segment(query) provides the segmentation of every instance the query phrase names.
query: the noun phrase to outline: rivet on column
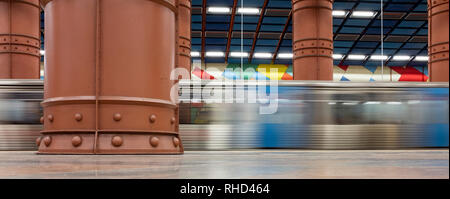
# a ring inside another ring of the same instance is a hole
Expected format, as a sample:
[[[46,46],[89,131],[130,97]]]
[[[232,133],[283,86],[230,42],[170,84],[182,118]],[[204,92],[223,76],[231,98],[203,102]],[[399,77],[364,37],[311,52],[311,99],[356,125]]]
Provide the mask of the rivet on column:
[[[150,122],[153,123],[156,121],[156,115],[151,115],[149,118]]]
[[[122,145],[123,143],[123,138],[119,136],[114,136],[111,141],[112,145],[116,147],[118,147]]]
[[[180,140],[176,137],[173,138],[173,143],[175,147],[178,147],[180,143]]]
[[[41,117],[40,119],[40,123],[43,124],[44,122],[44,117]]]
[[[53,139],[49,136],[45,136],[47,137],[44,137],[43,141],[44,143],[47,147],[51,144],[52,140]]]
[[[36,140],[36,144],[38,148],[39,147],[41,143],[42,137],[39,136]]]
[[[50,115],[47,116],[48,120],[51,122],[53,122],[54,118],[54,116],[50,114]]]
[[[159,138],[155,137],[151,137],[150,142],[151,146],[156,147],[158,146],[159,142]]]
[[[113,115],[113,119],[116,121],[120,121],[122,118],[121,114],[120,113],[116,113]]]
[[[78,113],[77,112],[74,116],[75,120],[77,121],[81,121],[83,118],[82,114]]]
[[[172,117],[170,121],[172,125],[173,124],[174,124],[176,120],[175,117]]]
[[[72,145],[75,147],[77,147],[81,145],[82,143],[82,138],[79,136],[74,136],[72,139]]]

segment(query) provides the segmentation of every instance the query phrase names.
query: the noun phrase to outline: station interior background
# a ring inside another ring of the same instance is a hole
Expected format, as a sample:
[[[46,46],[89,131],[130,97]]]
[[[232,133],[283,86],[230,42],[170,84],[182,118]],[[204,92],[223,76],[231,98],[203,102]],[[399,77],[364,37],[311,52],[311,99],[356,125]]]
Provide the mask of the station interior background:
[[[126,55],[109,57],[111,66],[105,76],[114,73],[116,78],[96,80],[85,78],[99,67],[95,61],[77,58],[85,52],[84,47],[93,49],[90,43],[74,50],[63,45],[48,51],[48,57],[61,58],[57,64],[54,60],[44,71],[47,44],[60,42],[77,34],[61,37],[45,37],[46,23],[42,10],[40,17],[40,52],[38,38],[33,49],[33,76],[38,77],[38,61],[40,55],[40,80],[0,79],[0,178],[323,178],[448,178],[449,111],[448,82],[430,82],[428,48],[429,38],[427,0],[333,0],[333,81],[293,81],[293,40],[291,0],[191,0],[191,80],[289,80],[279,82],[276,92],[264,90],[265,94],[278,93],[274,98],[266,98],[256,103],[209,103],[196,98],[195,93],[187,98],[180,98],[183,103],[178,104],[153,105],[164,100],[160,95],[169,96],[169,91],[162,84],[170,82],[153,77],[166,72],[145,56],[135,56],[125,41],[117,51]],[[104,134],[102,147],[112,150],[107,153],[129,152],[127,148],[142,150],[146,154],[156,153],[163,147],[174,148],[179,156],[94,156],[36,155],[36,150],[52,150],[78,154],[81,148],[88,154],[97,154],[96,138]],[[69,90],[85,89],[81,84],[99,86],[74,100]],[[277,102],[277,112],[273,114],[259,114],[260,108],[273,100]],[[181,80],[179,94],[186,90],[196,92],[193,81]],[[131,58],[141,61],[136,67],[117,64],[116,59],[123,61]],[[97,92],[111,81],[113,86],[102,91],[108,100],[102,104]],[[196,81],[206,83],[213,82],[212,89],[221,93],[224,81]],[[81,107],[92,103],[106,105],[76,109],[65,105],[75,101]],[[141,38],[133,38],[135,47],[144,47],[156,56],[161,54],[136,41]],[[175,16],[166,5],[155,3],[155,8],[170,10],[165,16]],[[80,60],[84,61],[83,71],[78,73],[73,66]],[[51,30],[66,29],[71,25],[59,23]],[[48,88],[50,79],[59,84],[57,89]],[[132,101],[139,97],[150,99],[151,103]],[[149,25],[147,20],[136,20],[138,25]],[[139,146],[122,144],[134,139]],[[39,13],[37,2],[33,7],[36,19]],[[50,91],[60,93],[50,97],[43,94]],[[132,109],[125,117],[117,112]],[[56,8],[63,10],[69,8],[60,3]],[[140,81],[125,81],[141,75]],[[108,45],[115,45],[114,40],[109,37]],[[54,74],[44,77],[49,68]],[[101,118],[97,113],[100,109],[105,111]],[[152,30],[138,34],[153,34]],[[3,53],[6,57],[17,52]],[[154,107],[167,109],[165,113]],[[124,36],[134,31],[123,31]],[[98,127],[99,117],[104,122]],[[111,108],[108,103],[120,105]],[[115,8],[122,9],[116,1]],[[4,37],[12,39],[11,33]],[[97,22],[98,29],[104,28]]]

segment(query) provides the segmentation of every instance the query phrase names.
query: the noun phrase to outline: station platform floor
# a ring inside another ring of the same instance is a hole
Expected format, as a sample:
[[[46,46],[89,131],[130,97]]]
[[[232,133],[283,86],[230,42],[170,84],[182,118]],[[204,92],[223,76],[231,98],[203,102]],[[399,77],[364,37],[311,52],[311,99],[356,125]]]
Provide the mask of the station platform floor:
[[[415,179],[419,178],[434,179],[449,179],[449,149],[419,149],[417,150],[337,150],[330,151],[294,150],[256,150],[234,151],[188,151],[183,155],[82,155],[38,155],[33,151],[0,151],[0,178],[66,179],[91,178],[111,179],[133,178],[184,179],[207,179],[222,178],[229,179],[252,178],[265,178],[276,179],[283,178],[306,179],[328,179],[332,178],[347,179],[383,179],[398,178]]]

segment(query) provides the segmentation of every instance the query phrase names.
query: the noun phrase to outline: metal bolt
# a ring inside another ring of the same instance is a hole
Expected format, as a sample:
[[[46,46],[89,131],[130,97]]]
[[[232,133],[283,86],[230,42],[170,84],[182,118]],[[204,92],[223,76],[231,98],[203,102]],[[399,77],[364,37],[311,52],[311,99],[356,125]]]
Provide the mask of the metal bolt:
[[[41,143],[42,139],[42,137],[38,137],[36,140],[36,144],[38,148],[39,147]]]
[[[42,123],[43,125],[44,121],[44,117],[41,117],[40,119],[40,123]]]
[[[72,145],[75,147],[77,147],[81,145],[82,143],[82,138],[79,136],[74,136],[72,139]]]
[[[176,137],[173,138],[173,143],[175,147],[178,147],[180,143],[180,140]]]
[[[149,119],[151,123],[154,123],[156,120],[156,116],[155,115],[151,115]]]
[[[51,144],[52,140],[53,139],[49,136],[45,136],[47,137],[44,137],[43,141],[44,143],[47,147]]]
[[[151,146],[156,147],[158,146],[159,142],[159,138],[155,137],[152,137],[150,140],[150,142]]]
[[[122,145],[123,143],[123,138],[119,136],[114,136],[111,141],[113,146],[118,147]]]
[[[54,116],[50,114],[50,115],[47,116],[48,120],[51,122],[53,122],[54,118]]]
[[[119,121],[123,118],[122,117],[120,113],[115,113],[113,117],[113,118],[115,121]]]
[[[81,121],[83,118],[82,114],[78,113],[76,113],[75,116],[74,115],[76,121]]]
[[[173,124],[174,124],[176,120],[175,116],[174,118],[173,116],[170,121],[172,125]]]

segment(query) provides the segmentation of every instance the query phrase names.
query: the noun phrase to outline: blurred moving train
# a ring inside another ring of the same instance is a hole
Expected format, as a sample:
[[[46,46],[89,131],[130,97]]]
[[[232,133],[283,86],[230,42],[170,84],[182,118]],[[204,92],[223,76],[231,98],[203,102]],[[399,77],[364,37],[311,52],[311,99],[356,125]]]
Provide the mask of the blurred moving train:
[[[449,147],[449,83],[402,83],[398,82],[356,83],[304,81],[249,81],[245,82],[219,81],[183,81],[179,84],[180,118],[180,133],[186,150],[218,150],[271,148],[294,149],[392,149],[438,147]],[[36,150],[35,139],[42,127],[39,121],[42,112],[43,84],[42,80],[0,80],[0,150]],[[271,114],[262,114],[265,108]]]

